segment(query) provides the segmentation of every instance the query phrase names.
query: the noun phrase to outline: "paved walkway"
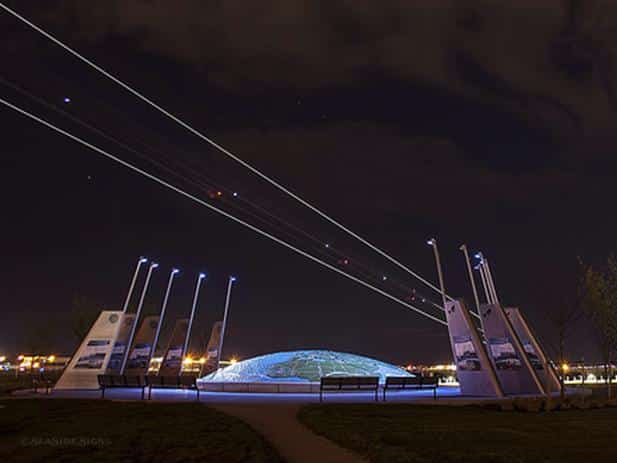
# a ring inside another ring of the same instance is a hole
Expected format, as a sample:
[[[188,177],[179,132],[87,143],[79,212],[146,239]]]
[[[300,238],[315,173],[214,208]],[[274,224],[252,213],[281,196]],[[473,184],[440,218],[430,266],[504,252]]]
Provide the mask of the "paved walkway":
[[[296,414],[302,405],[296,404],[216,404],[214,408],[239,418],[246,422],[258,432],[274,446],[282,457],[289,463],[342,463],[367,463],[362,458],[324,438],[313,433],[296,419]]]

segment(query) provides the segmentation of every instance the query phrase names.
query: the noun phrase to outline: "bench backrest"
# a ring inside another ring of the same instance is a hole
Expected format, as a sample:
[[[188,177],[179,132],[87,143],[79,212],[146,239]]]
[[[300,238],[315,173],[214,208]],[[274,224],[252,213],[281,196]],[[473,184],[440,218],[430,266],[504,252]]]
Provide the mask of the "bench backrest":
[[[320,384],[321,388],[338,388],[361,387],[378,387],[379,381],[379,377],[365,376],[351,376],[349,377],[324,377],[320,378]]]
[[[110,386],[117,387],[122,387],[126,385],[126,381],[124,376],[122,375],[109,375],[111,384],[110,385]]]
[[[112,378],[111,375],[107,375],[103,374],[102,375],[98,375],[97,378],[99,386],[104,387],[109,387],[113,386]]]
[[[135,375],[126,375],[125,378],[125,385],[128,387],[145,387],[145,380],[143,376]]]
[[[437,386],[438,384],[438,377],[436,376],[426,376],[422,377],[422,384],[424,385]]]
[[[163,379],[164,377],[156,375],[149,375],[145,377],[146,383],[150,386],[162,386],[163,384]]]
[[[185,387],[197,387],[197,385],[196,381],[197,377],[192,375],[183,375],[178,377],[179,381],[179,385]]]
[[[386,379],[386,387],[393,386],[399,386],[403,387],[407,385],[421,385],[422,377],[414,376],[387,376]]]

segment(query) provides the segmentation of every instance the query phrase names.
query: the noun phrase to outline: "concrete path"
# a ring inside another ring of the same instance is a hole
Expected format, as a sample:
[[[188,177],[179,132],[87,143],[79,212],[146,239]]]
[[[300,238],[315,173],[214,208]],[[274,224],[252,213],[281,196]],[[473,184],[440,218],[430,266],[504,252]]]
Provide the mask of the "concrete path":
[[[274,446],[286,462],[291,463],[342,463],[366,463],[366,461],[350,451],[340,447],[327,439],[316,435],[298,421],[296,417],[301,405],[295,404],[217,404],[213,407],[223,412],[241,419],[250,425]]]

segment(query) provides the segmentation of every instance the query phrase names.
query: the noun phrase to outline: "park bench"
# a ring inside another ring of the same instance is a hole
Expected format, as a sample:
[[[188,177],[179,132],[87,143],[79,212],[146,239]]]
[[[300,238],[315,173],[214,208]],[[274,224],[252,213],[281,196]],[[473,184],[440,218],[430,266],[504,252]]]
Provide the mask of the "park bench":
[[[200,392],[196,381],[197,377],[193,375],[167,376],[150,375],[146,377],[146,382],[149,388],[148,397],[150,401],[153,388],[170,389],[181,389],[196,390],[196,400],[199,401],[200,396]]]
[[[386,392],[388,389],[393,390],[416,389],[433,389],[433,398],[436,399],[437,395],[438,377],[420,376],[387,376],[383,389],[383,400],[386,401]]]
[[[323,401],[323,394],[326,392],[356,392],[375,391],[375,401],[379,400],[378,399],[379,377],[363,376],[359,376],[357,377],[324,377],[320,378],[320,402]]]
[[[37,374],[31,374],[32,385],[32,389],[34,393],[38,393],[38,387],[45,388],[45,393],[49,395],[52,385],[53,385],[53,381],[42,373]]]
[[[144,400],[145,389],[147,386],[143,376],[135,375],[122,375],[105,374],[97,376],[99,386],[102,393],[101,397],[104,398],[106,389],[114,388],[118,388],[141,389],[141,399]]]

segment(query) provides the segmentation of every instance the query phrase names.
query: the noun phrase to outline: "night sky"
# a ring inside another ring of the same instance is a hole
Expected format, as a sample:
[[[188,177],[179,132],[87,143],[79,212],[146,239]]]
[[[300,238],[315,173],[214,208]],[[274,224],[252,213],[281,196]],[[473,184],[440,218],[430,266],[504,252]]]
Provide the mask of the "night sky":
[[[456,2],[350,1],[303,2],[294,0],[253,2],[133,0],[100,2],[34,0],[6,3],[116,75],[434,282],[438,280],[427,238],[439,239],[448,292],[472,302],[459,245],[464,242],[490,257],[501,301],[521,308],[549,347],[554,345],[554,329],[546,319],[564,297],[574,294],[577,255],[590,264],[600,262],[616,247],[617,215],[614,211],[617,125],[617,10],[611,1],[471,1],[457,7]],[[183,270],[171,299],[171,318],[188,313],[196,273],[207,271],[195,332],[207,330],[221,316],[227,276],[237,275],[224,356],[246,357],[279,350],[318,347],[359,353],[392,362],[450,361],[446,329],[249,231],[2,107],[1,124],[2,261],[0,265],[0,353],[27,349],[25,339],[39,337],[50,350],[71,353],[77,342],[68,329],[73,295],[88,297],[113,310],[121,307],[137,257],[144,254],[160,263],[147,301],[158,307],[171,266]],[[250,220],[335,264],[344,256],[359,271],[360,266],[438,301],[440,296],[228,159],[4,12],[0,14],[0,95],[110,151]],[[597,358],[591,332],[583,321],[568,343],[569,359]],[[107,139],[79,124],[80,120],[108,134]],[[330,243],[340,254],[324,252],[323,243]],[[224,197],[210,199],[207,194],[221,190]],[[194,179],[210,186],[200,191]]]

